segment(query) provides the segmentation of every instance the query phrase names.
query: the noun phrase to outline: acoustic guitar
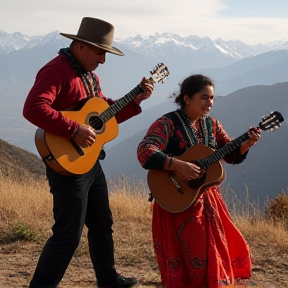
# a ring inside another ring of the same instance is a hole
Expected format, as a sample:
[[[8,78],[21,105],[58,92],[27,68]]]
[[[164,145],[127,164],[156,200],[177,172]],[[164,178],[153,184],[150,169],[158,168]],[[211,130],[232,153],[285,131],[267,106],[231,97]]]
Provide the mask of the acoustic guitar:
[[[101,150],[104,144],[114,139],[118,134],[118,124],[115,115],[128,104],[140,93],[144,91],[139,85],[123,97],[116,101],[113,105],[109,106],[107,102],[98,97],[90,98],[79,111],[60,111],[64,116],[81,124],[86,124],[91,126],[94,130],[96,134],[96,140],[92,146],[85,148],[79,146],[73,139],[69,139],[47,132],[40,128],[37,129],[35,135],[35,142],[38,152],[45,163],[58,173],[63,175],[80,174],[86,173],[93,167],[99,156]],[[148,81],[152,84],[160,82],[163,83],[165,78],[169,76],[169,69],[162,63],[158,63],[150,73],[151,75]]]
[[[197,144],[193,146],[180,156],[175,158],[195,164],[200,167],[202,172],[199,179],[191,180],[184,179],[179,173],[175,173],[171,171],[151,169],[148,172],[147,179],[149,188],[153,196],[160,206],[166,210],[173,213],[181,212],[192,206],[205,189],[212,186],[221,184],[225,179],[225,173],[222,165],[220,161],[227,155],[233,151],[249,138],[248,131],[231,142],[228,143],[221,148],[216,150],[210,148],[202,144]],[[268,130],[273,131],[279,127],[284,120],[282,116],[279,112],[275,111],[266,116],[262,117],[262,121],[257,126],[264,131]]]

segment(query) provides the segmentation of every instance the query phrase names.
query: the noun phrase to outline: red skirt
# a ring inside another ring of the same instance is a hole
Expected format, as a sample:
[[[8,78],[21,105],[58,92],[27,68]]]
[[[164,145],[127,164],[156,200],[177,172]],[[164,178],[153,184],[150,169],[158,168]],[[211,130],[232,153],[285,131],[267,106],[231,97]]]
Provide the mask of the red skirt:
[[[204,192],[199,198],[197,202],[186,210],[180,213],[171,213],[163,209],[155,202],[153,209],[152,229],[153,235],[154,250],[156,254],[161,276],[162,282],[166,288],[216,288],[229,285],[234,286],[236,279],[249,279],[251,275],[251,259],[248,245],[239,231],[232,222],[218,187],[211,187]]]

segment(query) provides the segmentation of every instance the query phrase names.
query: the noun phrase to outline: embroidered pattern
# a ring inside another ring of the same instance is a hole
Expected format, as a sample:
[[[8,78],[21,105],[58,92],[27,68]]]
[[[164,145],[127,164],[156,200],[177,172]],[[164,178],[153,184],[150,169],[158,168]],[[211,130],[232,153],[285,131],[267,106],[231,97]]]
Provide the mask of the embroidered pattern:
[[[87,98],[91,98],[97,96],[98,96],[98,92],[100,88],[95,76],[94,73],[86,71],[71,53],[69,48],[61,48],[58,53],[60,54],[64,54],[68,59],[72,67],[76,73],[80,78],[81,79],[84,86],[87,97]]]
[[[173,259],[169,259],[168,262],[168,267],[172,268],[174,270],[179,270],[180,268],[180,260],[177,258],[171,258]]]
[[[177,236],[179,240],[183,245],[187,256],[189,258],[191,267],[195,269],[196,268],[204,268],[206,264],[207,261],[206,260],[200,261],[198,257],[194,257],[192,258],[189,251],[189,247],[187,243],[183,240],[182,235],[187,225],[191,222],[192,218],[192,216],[191,216],[187,218],[178,229],[177,232]]]
[[[162,245],[163,244],[159,241],[154,241],[154,250],[156,254],[162,258],[164,258],[164,253]]]

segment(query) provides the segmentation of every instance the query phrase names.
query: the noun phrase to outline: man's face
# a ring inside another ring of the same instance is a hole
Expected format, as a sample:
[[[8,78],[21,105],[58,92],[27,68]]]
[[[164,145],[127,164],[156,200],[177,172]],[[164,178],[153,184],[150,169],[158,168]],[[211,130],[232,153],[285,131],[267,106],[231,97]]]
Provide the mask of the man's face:
[[[106,51],[91,45],[81,42],[78,46],[76,58],[80,62],[84,69],[90,72],[93,71],[97,68],[99,64],[103,64],[105,63]]]

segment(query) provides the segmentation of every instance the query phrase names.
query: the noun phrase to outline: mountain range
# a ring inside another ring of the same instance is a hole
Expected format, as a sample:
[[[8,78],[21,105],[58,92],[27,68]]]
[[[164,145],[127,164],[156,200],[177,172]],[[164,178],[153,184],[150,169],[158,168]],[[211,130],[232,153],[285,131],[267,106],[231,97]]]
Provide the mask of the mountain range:
[[[105,96],[116,99],[124,95],[138,84],[143,76],[149,77],[149,72],[158,63],[165,63],[171,74],[164,84],[156,84],[151,98],[141,104],[143,111],[140,115],[120,125],[119,137],[104,145],[108,155],[102,163],[108,178],[121,174],[145,180],[146,175],[136,158],[137,145],[152,122],[163,114],[176,108],[173,102],[173,94],[178,92],[178,84],[188,75],[201,73],[211,77],[215,84],[215,104],[211,114],[223,122],[225,129],[233,138],[245,132],[251,125],[257,125],[263,115],[273,110],[278,110],[283,114],[284,118],[288,117],[287,105],[288,61],[288,39],[263,44],[249,45],[237,40],[227,41],[220,39],[213,40],[207,37],[190,36],[184,37],[170,33],[156,34],[145,38],[140,35],[122,40],[116,38],[113,44],[125,53],[124,58],[107,53],[105,65],[98,67],[96,71],[100,78],[101,87]],[[23,149],[38,155],[34,143],[35,127],[22,117],[22,107],[37,72],[44,64],[57,55],[60,48],[69,46],[70,40],[60,36],[58,30],[45,35],[30,37],[19,32],[10,34],[0,29],[0,101],[0,138]],[[227,179],[222,185],[237,191],[244,191],[246,184],[253,199],[263,199],[264,195],[274,195],[287,188],[286,175],[288,159],[285,153],[287,126],[285,122],[280,129],[272,133],[265,132],[259,144],[249,152],[249,157],[243,164],[234,166],[226,165]]]
[[[143,110],[149,109],[161,103],[165,103],[166,99],[172,95],[178,87],[178,83],[182,81],[186,76],[195,73],[202,73],[212,77],[215,83],[215,96],[222,96],[245,87],[255,85],[270,85],[280,82],[288,81],[288,40],[276,41],[255,45],[248,45],[237,40],[231,41],[224,41],[220,39],[212,40],[207,37],[199,37],[195,36],[183,37],[173,34],[164,33],[146,37],[139,35],[123,40],[115,39],[114,44],[126,54],[123,58],[108,53],[105,65],[98,67],[96,71],[100,78],[102,90],[105,96],[116,99],[124,95],[139,83],[143,76],[149,77],[149,71],[158,63],[163,62],[169,68],[170,76],[164,85],[158,83],[155,87],[152,100],[146,101],[142,104]],[[0,119],[2,124],[0,128],[0,137],[10,143],[37,154],[33,141],[35,127],[22,118],[22,107],[37,72],[45,63],[57,55],[59,48],[69,46],[70,40],[59,35],[57,30],[46,35],[30,37],[19,32],[10,34],[0,29],[0,61],[1,65],[0,74]]]

